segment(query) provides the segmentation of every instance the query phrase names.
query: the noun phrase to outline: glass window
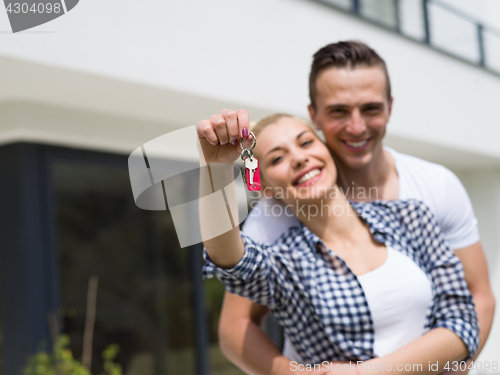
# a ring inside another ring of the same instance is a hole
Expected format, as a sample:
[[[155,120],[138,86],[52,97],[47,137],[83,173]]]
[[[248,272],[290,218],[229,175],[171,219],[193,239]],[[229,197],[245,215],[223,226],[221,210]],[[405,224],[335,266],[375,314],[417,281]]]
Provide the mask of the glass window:
[[[102,372],[101,353],[107,344],[116,343],[121,347],[116,361],[121,364],[126,375],[195,374],[196,357],[192,302],[192,284],[189,265],[189,249],[180,249],[169,211],[145,211],[136,207],[133,198],[127,169],[103,164],[64,161],[54,162],[52,171],[55,191],[57,246],[59,260],[63,331],[71,336],[71,347],[75,356],[81,358],[86,309],[88,283],[91,275],[98,275],[96,314],[92,353],[92,373]]]
[[[395,0],[360,0],[360,13],[365,17],[385,25],[392,28],[396,28],[397,24],[397,16]]]
[[[206,299],[209,324],[209,353],[210,373],[220,375],[243,375],[244,373],[229,361],[224,355],[220,349],[218,341],[218,326],[224,293],[225,291],[223,284],[218,279],[214,278],[204,281]]]
[[[446,51],[470,61],[478,63],[479,59],[479,52],[477,34],[477,28],[476,24],[465,18],[450,11],[439,4],[429,2],[429,17],[431,40],[432,45]]]
[[[484,40],[484,44],[486,64],[487,67],[500,73],[500,33],[496,33],[490,30],[483,30]]]
[[[400,28],[402,33],[417,40],[421,41],[425,40],[425,27],[424,20],[423,7],[422,0],[406,0],[399,2],[399,6]]]
[[[346,10],[351,10],[353,5],[352,4],[352,0],[323,0],[323,2],[337,6]]]

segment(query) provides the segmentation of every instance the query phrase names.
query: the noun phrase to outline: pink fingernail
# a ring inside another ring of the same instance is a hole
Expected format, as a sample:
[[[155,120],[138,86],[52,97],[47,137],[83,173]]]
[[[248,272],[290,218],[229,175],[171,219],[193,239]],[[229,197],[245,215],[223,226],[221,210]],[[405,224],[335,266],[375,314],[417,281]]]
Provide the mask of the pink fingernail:
[[[237,143],[237,140],[233,140],[230,142],[234,145],[238,144]]]
[[[218,142],[214,145],[219,146],[220,144],[220,142]]]
[[[249,135],[247,127],[246,129],[245,127],[242,131],[242,136],[245,138],[247,138]]]

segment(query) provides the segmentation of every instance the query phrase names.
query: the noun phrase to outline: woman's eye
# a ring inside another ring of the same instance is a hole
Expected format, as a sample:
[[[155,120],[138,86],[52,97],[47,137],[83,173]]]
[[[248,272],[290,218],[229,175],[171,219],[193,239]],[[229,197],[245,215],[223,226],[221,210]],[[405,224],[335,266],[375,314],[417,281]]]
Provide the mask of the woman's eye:
[[[280,161],[282,157],[280,156],[278,157],[277,157],[271,160],[271,165],[275,165],[276,164]]]
[[[314,140],[309,140],[304,142],[303,142],[301,146],[306,146],[312,143],[313,141]]]

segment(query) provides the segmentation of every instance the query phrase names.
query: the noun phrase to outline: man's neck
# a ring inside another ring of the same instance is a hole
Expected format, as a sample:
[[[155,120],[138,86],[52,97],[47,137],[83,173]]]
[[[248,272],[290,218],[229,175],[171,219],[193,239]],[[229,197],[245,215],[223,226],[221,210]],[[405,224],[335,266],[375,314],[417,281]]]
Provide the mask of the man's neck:
[[[355,201],[371,201],[377,199],[391,200],[397,199],[399,195],[398,186],[398,177],[394,161],[391,155],[380,145],[370,163],[360,168],[350,168],[338,160],[339,173],[338,184],[341,190],[348,199]]]

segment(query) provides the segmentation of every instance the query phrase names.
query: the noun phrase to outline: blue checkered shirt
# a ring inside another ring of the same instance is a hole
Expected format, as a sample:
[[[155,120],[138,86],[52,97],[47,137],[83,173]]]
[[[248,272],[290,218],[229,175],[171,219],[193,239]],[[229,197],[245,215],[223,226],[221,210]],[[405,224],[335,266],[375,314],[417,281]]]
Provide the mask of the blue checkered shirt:
[[[272,245],[257,244],[243,234],[245,253],[239,263],[230,269],[221,269],[213,264],[205,251],[204,278],[215,276],[224,283],[227,291],[247,298],[257,303],[267,305],[290,339],[304,363],[319,363],[326,360],[354,361],[374,358],[374,326],[366,297],[357,278],[343,260],[325,246],[321,239],[304,226],[292,227]],[[369,203],[351,203],[360,217],[366,221],[373,236],[377,241],[403,253],[411,259],[425,272],[432,284],[433,301],[427,312],[426,331],[438,327],[448,328],[460,337],[469,349],[468,359],[472,358],[479,346],[478,323],[472,297],[465,282],[462,264],[445,242],[441,230],[429,208],[418,200],[403,201],[376,201]]]

